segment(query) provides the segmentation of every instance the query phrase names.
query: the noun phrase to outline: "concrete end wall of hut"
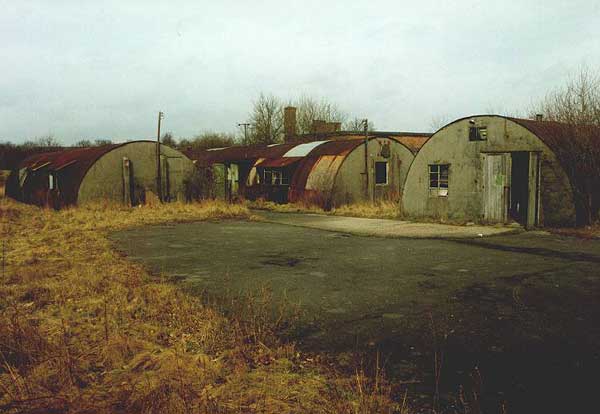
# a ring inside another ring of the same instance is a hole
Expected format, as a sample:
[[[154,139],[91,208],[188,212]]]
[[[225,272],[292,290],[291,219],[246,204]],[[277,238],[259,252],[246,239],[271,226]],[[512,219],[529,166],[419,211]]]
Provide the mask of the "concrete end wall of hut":
[[[365,178],[365,147],[363,143],[347,155],[336,176],[332,196],[333,204],[337,206],[369,200],[387,200],[399,202],[402,196],[405,180],[414,157],[411,151],[397,141],[385,138],[369,139],[368,150],[368,161],[369,187],[367,196]],[[381,179],[384,174],[381,173],[385,164],[385,181]]]
[[[150,192],[157,195],[157,171],[156,144],[149,142],[133,142],[117,148],[105,154],[92,165],[86,174],[80,186],[78,194],[78,204],[100,201],[122,202],[126,204],[134,204],[143,203]],[[161,145],[161,183],[163,199],[168,201],[185,199],[184,195],[183,180],[194,168],[193,162],[180,152],[169,147]]]
[[[540,165],[539,192],[539,224],[552,225],[570,225],[575,223],[575,211],[571,186],[565,173],[554,154],[538,137],[522,126],[508,119],[498,116],[478,116],[457,121],[446,126],[434,134],[420,150],[411,166],[404,189],[403,211],[410,216],[463,221],[484,221],[484,166],[486,154],[511,154],[517,152],[539,154]],[[446,194],[432,190],[430,182],[431,165],[448,165],[448,186]],[[470,140],[469,135],[472,126],[484,127],[486,136],[484,140]],[[505,186],[509,184],[510,177],[498,177],[505,180]]]

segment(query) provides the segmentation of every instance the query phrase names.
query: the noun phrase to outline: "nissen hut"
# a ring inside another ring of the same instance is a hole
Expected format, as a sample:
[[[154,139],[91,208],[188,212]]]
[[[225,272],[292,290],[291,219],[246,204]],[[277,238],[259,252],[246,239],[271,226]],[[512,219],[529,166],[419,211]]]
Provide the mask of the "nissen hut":
[[[192,161],[180,152],[164,145],[160,145],[160,156],[157,158],[157,143],[150,141],[135,141],[126,143],[86,148],[75,148],[32,155],[24,160],[12,171],[7,184],[7,195],[23,202],[42,206],[46,205],[58,208],[64,206],[99,201],[117,202],[132,205],[144,203],[149,191],[165,201],[184,199],[183,179],[194,167]]]

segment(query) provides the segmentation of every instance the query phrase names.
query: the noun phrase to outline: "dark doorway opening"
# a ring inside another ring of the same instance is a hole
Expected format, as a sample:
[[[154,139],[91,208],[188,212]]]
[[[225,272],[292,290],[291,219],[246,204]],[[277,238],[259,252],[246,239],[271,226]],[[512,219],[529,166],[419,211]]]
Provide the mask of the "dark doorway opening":
[[[529,197],[529,152],[514,152],[510,154],[512,159],[511,178],[510,209],[510,216],[516,221],[524,225],[527,225]]]

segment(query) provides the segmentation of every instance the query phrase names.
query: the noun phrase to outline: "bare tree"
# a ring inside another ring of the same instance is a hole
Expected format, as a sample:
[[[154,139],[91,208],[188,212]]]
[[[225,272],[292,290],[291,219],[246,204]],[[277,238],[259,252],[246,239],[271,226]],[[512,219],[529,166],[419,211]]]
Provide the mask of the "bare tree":
[[[94,146],[103,146],[112,144],[112,141],[109,139],[95,139],[94,142]]]
[[[51,134],[41,137],[35,138],[34,140],[30,140],[23,143],[22,146],[26,148],[33,148],[37,147],[40,148],[52,148],[61,146],[60,142]]]
[[[441,115],[432,116],[430,123],[430,128],[432,132],[438,131],[441,128],[446,125],[450,122],[451,118],[449,115],[445,114],[441,114]]]
[[[213,148],[227,147],[236,145],[235,136],[232,134],[207,131],[197,135],[191,139],[180,139],[177,148],[184,149],[203,150]]]
[[[93,145],[91,141],[87,139],[81,139],[74,144],[75,147],[79,147],[83,148],[90,147]]]
[[[166,132],[161,138],[161,143],[167,146],[174,148],[177,146],[177,143],[173,136],[174,135],[170,132]]]
[[[599,219],[598,215],[600,208],[600,79],[597,71],[593,71],[586,67],[582,67],[564,86],[549,93],[538,105],[534,113],[543,114],[547,120],[559,122],[558,135],[554,139],[560,142],[553,149],[565,169],[573,188],[576,207],[578,224],[585,225]]]
[[[575,75],[570,78],[564,87],[555,90],[547,95],[537,107],[538,113],[544,114],[547,119],[574,125],[593,125],[600,126],[600,78],[597,71],[593,71],[586,67],[582,67]]]
[[[297,132],[300,134],[310,133],[312,129],[313,120],[321,120],[327,122],[337,122],[344,123],[348,117],[346,113],[341,110],[338,106],[324,99],[318,100],[306,95],[304,95],[295,101],[290,102],[290,105],[297,107],[297,113],[296,117],[297,121]]]
[[[363,132],[364,130],[364,119],[363,119],[356,117],[352,119],[351,119],[344,124],[343,128],[345,131],[358,132]],[[369,121],[368,122],[368,131],[375,131],[376,129],[373,122]]]
[[[258,143],[265,144],[277,143],[282,141],[283,125],[283,106],[281,101],[273,95],[266,95],[261,93],[260,97],[254,102],[252,111],[250,117],[250,121],[252,124],[251,133],[248,138],[250,142],[245,142],[244,144]]]

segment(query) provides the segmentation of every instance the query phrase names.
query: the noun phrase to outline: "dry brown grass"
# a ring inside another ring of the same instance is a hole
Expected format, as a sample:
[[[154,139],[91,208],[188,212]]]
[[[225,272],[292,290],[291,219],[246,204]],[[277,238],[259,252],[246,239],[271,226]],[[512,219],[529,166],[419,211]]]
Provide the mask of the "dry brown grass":
[[[130,209],[112,205],[99,205],[55,211],[28,206],[4,199],[0,202],[0,233],[7,249],[0,284],[0,413],[175,413],[284,412],[347,413],[390,412],[395,409],[388,388],[373,385],[361,376],[358,383],[351,377],[337,376],[298,352],[293,344],[281,342],[260,311],[245,313],[258,316],[250,319],[226,317],[159,277],[152,277],[139,265],[131,263],[112,250],[107,234],[111,231],[145,224],[229,218],[247,219],[251,215],[246,207],[215,202],[199,204],[172,204]]]
[[[369,218],[379,218],[398,219],[402,218],[402,213],[400,205],[398,202],[384,200],[373,202],[362,202],[344,205],[327,211],[316,205],[308,203],[294,203],[280,204],[260,199],[255,201],[245,201],[248,208],[290,213],[310,213],[332,215],[356,217]]]

